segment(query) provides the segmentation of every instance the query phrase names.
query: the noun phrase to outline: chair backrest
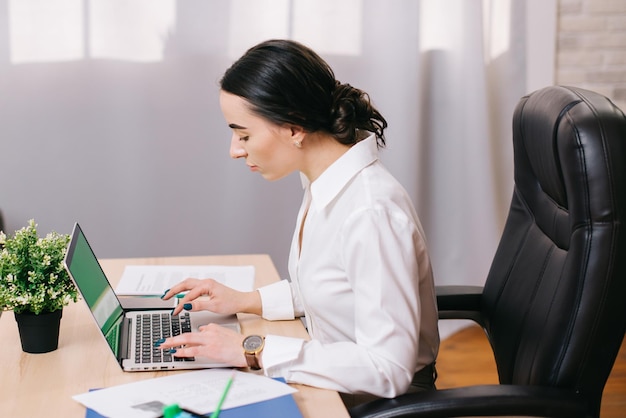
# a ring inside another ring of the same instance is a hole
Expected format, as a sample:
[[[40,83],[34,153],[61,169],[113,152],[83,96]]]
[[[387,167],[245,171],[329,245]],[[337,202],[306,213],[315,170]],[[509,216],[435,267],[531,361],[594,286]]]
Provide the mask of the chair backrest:
[[[507,222],[484,288],[482,309],[486,319],[485,327],[493,349],[501,383],[574,388],[599,405],[601,394],[618,352],[626,329],[626,117],[614,104],[600,94],[577,88],[553,86],[542,89],[522,98],[513,115],[513,130],[515,187]]]

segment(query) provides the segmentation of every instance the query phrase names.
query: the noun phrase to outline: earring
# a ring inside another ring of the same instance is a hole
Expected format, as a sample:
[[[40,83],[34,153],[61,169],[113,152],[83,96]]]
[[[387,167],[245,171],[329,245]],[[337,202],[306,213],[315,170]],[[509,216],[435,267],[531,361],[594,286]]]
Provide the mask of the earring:
[[[295,147],[300,148],[302,147],[302,145],[301,141],[295,140],[294,139],[293,143]]]

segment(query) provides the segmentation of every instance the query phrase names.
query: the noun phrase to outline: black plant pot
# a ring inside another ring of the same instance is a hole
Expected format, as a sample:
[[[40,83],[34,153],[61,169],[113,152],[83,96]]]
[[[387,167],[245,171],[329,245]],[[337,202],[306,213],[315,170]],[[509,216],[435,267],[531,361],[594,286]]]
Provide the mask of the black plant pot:
[[[35,314],[28,312],[18,314],[14,314],[17,322],[23,351],[29,353],[44,353],[56,350],[58,346],[60,322],[62,315],[62,309],[56,310],[58,311]]]

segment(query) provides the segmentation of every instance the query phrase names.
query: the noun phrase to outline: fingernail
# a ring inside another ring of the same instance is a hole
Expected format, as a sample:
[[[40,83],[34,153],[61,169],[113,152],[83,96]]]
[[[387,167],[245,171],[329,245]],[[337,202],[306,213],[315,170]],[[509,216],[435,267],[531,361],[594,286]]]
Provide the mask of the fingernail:
[[[155,347],[159,347],[164,341],[165,343],[165,338],[160,338],[162,339],[157,340],[154,344]]]
[[[172,354],[176,353],[177,350],[175,348],[171,348],[173,349],[170,349],[166,351],[168,354]]]
[[[168,290],[165,290],[163,294],[161,295],[161,299],[163,299],[167,293],[168,293],[170,289],[166,289]]]
[[[170,311],[170,316],[174,316],[173,315],[175,308],[172,308],[171,313]]]
[[[187,310],[191,310],[192,308],[192,304],[190,303],[185,303],[183,306],[184,309]]]

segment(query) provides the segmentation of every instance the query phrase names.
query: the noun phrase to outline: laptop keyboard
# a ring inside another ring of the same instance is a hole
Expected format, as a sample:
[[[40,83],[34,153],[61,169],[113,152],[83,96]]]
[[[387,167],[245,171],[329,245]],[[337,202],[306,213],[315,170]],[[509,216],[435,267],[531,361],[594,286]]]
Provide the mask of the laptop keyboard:
[[[161,338],[167,338],[191,331],[190,313],[186,312],[174,317],[168,313],[141,314],[136,317],[137,322],[135,344],[135,363],[153,363],[187,361],[194,361],[195,357],[175,357],[169,353],[169,349],[161,349],[154,346],[154,343]]]

